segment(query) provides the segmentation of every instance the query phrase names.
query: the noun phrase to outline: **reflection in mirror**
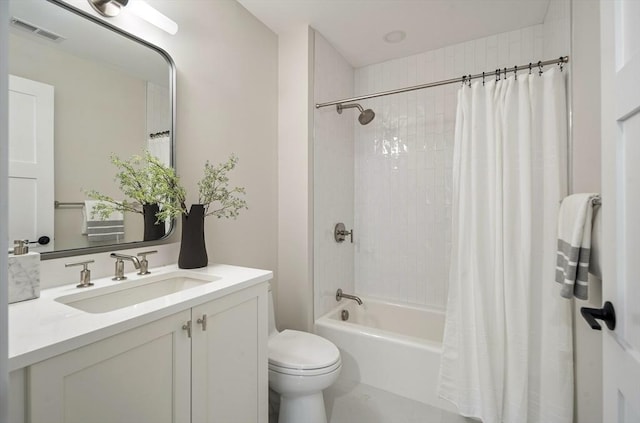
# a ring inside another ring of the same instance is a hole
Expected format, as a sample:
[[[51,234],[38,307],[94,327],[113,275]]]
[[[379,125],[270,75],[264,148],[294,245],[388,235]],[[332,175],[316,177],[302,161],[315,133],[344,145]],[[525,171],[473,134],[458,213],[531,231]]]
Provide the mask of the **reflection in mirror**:
[[[100,24],[93,19],[54,2],[38,0],[10,0],[10,15],[11,20],[9,62],[10,79],[9,98],[9,147],[10,175],[9,198],[9,239],[50,240],[46,245],[32,244],[31,249],[42,252],[66,252],[54,256],[79,254],[91,247],[117,248],[117,244],[143,241],[144,227],[142,213],[115,213],[103,221],[89,211],[94,205],[86,195],[87,190],[96,190],[117,199],[125,200],[114,178],[117,169],[111,164],[110,155],[128,158],[148,150],[166,164],[173,164],[173,67],[166,53],[132,37]],[[165,230],[157,233],[169,232],[171,222],[164,222]]]

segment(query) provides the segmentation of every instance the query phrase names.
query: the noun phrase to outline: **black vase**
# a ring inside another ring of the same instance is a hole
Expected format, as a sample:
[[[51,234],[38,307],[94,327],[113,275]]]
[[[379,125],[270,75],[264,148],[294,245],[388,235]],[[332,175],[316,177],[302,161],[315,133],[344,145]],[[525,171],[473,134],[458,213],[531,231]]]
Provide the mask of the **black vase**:
[[[204,231],[204,205],[198,204],[193,204],[188,215],[182,215],[182,230],[180,251],[178,261],[178,267],[184,269],[189,269],[205,267],[208,265],[208,259],[205,242]]]
[[[143,211],[144,227],[143,241],[151,241],[160,239],[165,236],[165,226],[164,222],[156,223],[157,219],[156,215],[159,211],[159,204],[143,204],[142,207]]]

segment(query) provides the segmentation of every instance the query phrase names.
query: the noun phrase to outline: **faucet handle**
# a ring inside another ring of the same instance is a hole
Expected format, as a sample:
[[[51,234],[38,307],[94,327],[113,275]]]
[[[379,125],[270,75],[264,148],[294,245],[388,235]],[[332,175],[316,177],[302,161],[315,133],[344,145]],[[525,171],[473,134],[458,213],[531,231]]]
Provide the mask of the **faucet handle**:
[[[95,262],[95,260],[86,260],[88,261],[84,261],[72,263],[67,263],[66,262],[65,267],[82,266],[80,265],[84,266],[83,270],[88,270],[87,265]]]
[[[64,267],[83,266],[83,268],[80,273],[80,284],[77,285],[77,288],[83,288],[95,285],[90,282],[91,274],[90,268],[88,270],[88,264],[96,262],[93,260],[88,260],[86,261],[71,263],[66,263]]]
[[[149,263],[146,257],[147,255],[154,254],[158,252],[157,250],[151,250],[149,251],[141,252],[136,255],[143,258],[140,261],[140,269],[138,273],[136,274],[140,275],[144,275],[152,273],[148,270],[148,267]]]

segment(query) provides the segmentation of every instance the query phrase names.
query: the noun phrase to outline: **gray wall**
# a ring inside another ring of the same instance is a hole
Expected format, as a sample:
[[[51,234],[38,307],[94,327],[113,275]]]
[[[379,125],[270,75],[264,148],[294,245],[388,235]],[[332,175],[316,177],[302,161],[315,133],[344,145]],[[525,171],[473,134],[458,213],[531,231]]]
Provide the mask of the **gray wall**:
[[[600,87],[601,83],[600,68],[600,8],[598,0],[572,0],[572,106],[573,128],[573,192],[601,192],[601,112]],[[602,331],[594,331],[586,324],[579,311],[581,307],[602,307],[602,286],[601,281],[591,278],[589,301],[575,300],[574,325],[576,398],[575,421],[579,423],[601,423],[603,418],[602,389]]]
[[[313,143],[313,55],[314,33],[306,24],[279,35],[279,64],[278,169],[278,186],[279,190],[278,203],[278,280],[275,300],[276,310],[276,320],[280,329],[289,328],[300,330],[311,330],[313,323]]]
[[[148,0],[149,4],[178,23],[180,31],[172,36],[125,11],[119,16],[107,21],[164,49],[173,57],[177,70],[177,122],[176,126],[177,170],[188,193],[188,202],[197,203],[197,181],[201,178],[205,161],[209,160],[215,163],[226,160],[232,152],[239,156],[238,166],[230,176],[232,184],[246,187],[249,210],[243,211],[237,220],[220,220],[208,217],[205,224],[205,234],[210,261],[276,270],[277,260],[277,82],[277,63],[278,55],[277,36],[234,0],[205,1],[191,0]],[[86,0],[67,0],[70,4],[96,16]],[[179,241],[177,233],[171,240]]]

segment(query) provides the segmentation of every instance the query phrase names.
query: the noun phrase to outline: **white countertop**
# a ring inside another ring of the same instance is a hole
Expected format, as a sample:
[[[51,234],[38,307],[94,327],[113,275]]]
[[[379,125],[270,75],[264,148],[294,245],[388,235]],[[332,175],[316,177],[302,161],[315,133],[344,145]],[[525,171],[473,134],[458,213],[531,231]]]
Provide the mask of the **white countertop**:
[[[138,276],[135,272],[127,274],[127,283],[150,277],[177,271],[213,275],[221,279],[196,287],[127,307],[103,313],[88,313],[55,301],[60,296],[121,284],[108,278],[97,279],[92,281],[95,285],[89,288],[76,288],[76,283],[44,290],[39,298],[9,305],[9,370],[13,371],[60,354],[83,346],[175,313],[272,279],[274,273],[270,271],[226,265],[212,264],[205,268],[188,270],[178,269],[177,264],[150,269],[151,275]]]

